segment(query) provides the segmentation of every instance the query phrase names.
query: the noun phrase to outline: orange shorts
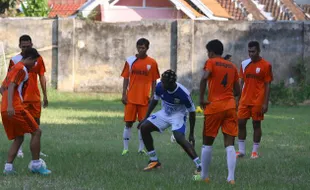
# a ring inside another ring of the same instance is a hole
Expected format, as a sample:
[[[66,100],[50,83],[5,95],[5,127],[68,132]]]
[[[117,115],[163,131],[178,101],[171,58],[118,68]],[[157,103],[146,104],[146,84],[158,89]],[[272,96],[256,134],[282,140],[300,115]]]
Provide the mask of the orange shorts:
[[[233,136],[237,136],[238,134],[238,123],[236,109],[234,108],[232,109],[231,109],[216,113],[212,114],[205,115],[203,134],[205,136],[207,136],[216,137],[218,133],[219,128],[221,127],[223,133]]]
[[[14,115],[11,117],[10,118],[7,114],[7,112],[1,112],[2,120],[2,122],[8,138],[10,140],[12,140],[19,136],[23,136],[26,133],[32,133],[36,131],[39,127],[35,120],[34,119],[27,110],[16,110]]]
[[[248,119],[252,117],[253,120],[255,121],[259,121],[264,120],[264,114],[262,112],[262,106],[252,106],[244,105],[240,104],[238,108],[238,119]]]
[[[24,107],[34,118],[39,119],[41,114],[41,103],[40,101],[38,102],[23,102],[23,105]]]
[[[130,104],[126,104],[125,107],[124,121],[127,122],[132,122],[136,121],[138,115],[138,121],[142,121],[144,118],[146,114],[148,109],[148,105],[143,106],[145,105]]]

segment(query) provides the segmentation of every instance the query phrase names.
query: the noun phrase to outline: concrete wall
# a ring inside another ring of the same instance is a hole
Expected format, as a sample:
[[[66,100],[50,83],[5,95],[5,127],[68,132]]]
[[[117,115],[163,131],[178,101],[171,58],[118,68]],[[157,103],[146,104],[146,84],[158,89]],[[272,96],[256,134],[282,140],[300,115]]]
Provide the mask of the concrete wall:
[[[148,54],[157,60],[161,72],[171,68],[177,71],[179,81],[191,90],[198,89],[199,81],[203,66],[207,58],[205,46],[208,41],[217,38],[225,44],[225,53],[233,54],[233,62],[239,67],[242,60],[247,59],[247,43],[251,40],[258,40],[262,45],[262,56],[272,63],[275,78],[275,82],[286,80],[294,75],[290,70],[298,58],[304,58],[309,69],[310,41],[310,22],[247,22],[237,21],[223,22],[215,21],[167,20],[145,21],[122,23],[110,23],[92,22],[70,19],[55,20],[21,19],[1,19],[0,24],[0,41],[4,42],[6,55],[19,53],[18,42],[19,36],[26,33],[32,36],[35,46],[39,49],[45,60],[47,68],[47,75],[49,83],[56,87],[61,91],[86,91],[109,92],[120,92],[122,88],[122,80],[120,76],[126,57],[136,53],[135,44],[137,40],[142,37],[148,38],[151,43]],[[264,40],[268,40],[269,45],[263,45]]]

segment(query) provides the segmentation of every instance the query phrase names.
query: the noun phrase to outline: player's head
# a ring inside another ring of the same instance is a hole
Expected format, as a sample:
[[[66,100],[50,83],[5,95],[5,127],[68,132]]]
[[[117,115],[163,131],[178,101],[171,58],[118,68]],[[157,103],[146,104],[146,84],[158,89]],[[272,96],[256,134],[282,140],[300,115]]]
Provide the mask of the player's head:
[[[255,61],[259,59],[260,57],[260,46],[259,42],[255,41],[250,41],[248,44],[248,52],[249,56],[253,62],[254,61]]]
[[[40,56],[36,49],[34,48],[28,48],[24,51],[23,56],[23,61],[24,65],[28,68],[26,69],[31,69],[35,64],[37,60]]]
[[[172,70],[168,69],[170,70],[165,71],[161,76],[161,81],[162,87],[166,90],[173,91],[175,89],[176,85],[177,77],[176,73]]]
[[[226,60],[231,61],[231,59],[232,55],[228,54],[223,58]]]
[[[206,48],[208,52],[208,57],[211,58],[215,57],[222,56],[224,48],[222,42],[216,39],[215,40],[209,41],[206,46]]]
[[[33,46],[31,37],[28,35],[22,35],[19,39],[19,46],[22,51],[22,54],[24,54],[24,51],[29,48],[33,48],[31,47]]]
[[[138,52],[138,56],[141,57],[145,57],[146,55],[147,50],[149,49],[149,45],[150,43],[147,39],[143,38],[141,38],[137,41],[136,46]]]

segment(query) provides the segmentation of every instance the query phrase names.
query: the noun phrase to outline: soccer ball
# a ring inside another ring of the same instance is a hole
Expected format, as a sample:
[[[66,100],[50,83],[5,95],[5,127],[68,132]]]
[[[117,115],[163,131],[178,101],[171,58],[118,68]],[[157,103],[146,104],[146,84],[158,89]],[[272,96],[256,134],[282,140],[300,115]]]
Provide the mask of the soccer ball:
[[[173,144],[174,142],[175,144],[176,140],[173,134],[172,134],[170,139]]]
[[[44,160],[40,158],[39,160],[41,161],[42,165],[46,170],[47,167],[46,162]],[[28,164],[28,168],[31,172],[32,170],[32,165],[30,160],[30,163]]]

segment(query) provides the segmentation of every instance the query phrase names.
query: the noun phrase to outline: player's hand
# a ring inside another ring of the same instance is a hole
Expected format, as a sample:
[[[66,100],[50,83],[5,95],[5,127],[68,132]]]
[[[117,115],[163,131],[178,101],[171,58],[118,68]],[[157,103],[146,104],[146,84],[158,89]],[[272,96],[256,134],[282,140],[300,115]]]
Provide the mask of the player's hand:
[[[43,100],[43,108],[49,107],[48,106],[48,101],[47,97],[44,97]]]
[[[264,104],[263,104],[262,108],[262,112],[263,114],[267,113],[268,109],[268,105]]]
[[[125,106],[127,103],[127,95],[124,95],[123,93],[122,98],[122,102]]]
[[[189,134],[189,142],[193,145],[191,146],[195,147],[195,139],[193,134]]]
[[[200,103],[200,107],[204,110],[207,105],[211,103],[212,102],[201,100]]]
[[[8,106],[7,111],[8,116],[11,117],[14,115],[15,115],[15,111],[13,107],[12,106]]]

